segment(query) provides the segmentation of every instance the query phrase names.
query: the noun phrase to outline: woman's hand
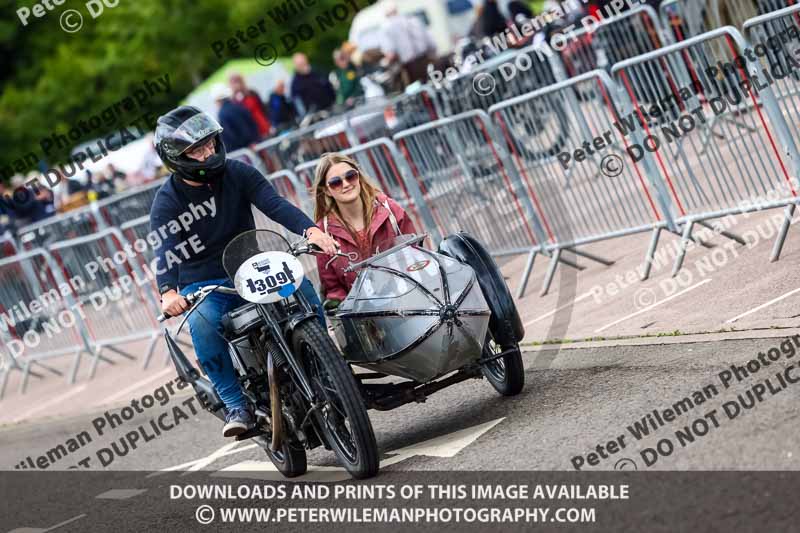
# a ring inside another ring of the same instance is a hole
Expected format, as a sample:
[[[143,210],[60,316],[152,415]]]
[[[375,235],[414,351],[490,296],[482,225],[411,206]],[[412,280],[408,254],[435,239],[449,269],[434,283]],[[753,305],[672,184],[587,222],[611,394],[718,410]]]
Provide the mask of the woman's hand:
[[[320,229],[316,227],[312,227],[307,230],[307,235],[309,243],[319,246],[323,252],[329,255],[335,255],[339,248],[338,243],[329,235],[325,233]]]
[[[176,317],[180,315],[189,308],[188,302],[174,289],[163,294],[162,297],[161,304],[162,312],[172,317]]]

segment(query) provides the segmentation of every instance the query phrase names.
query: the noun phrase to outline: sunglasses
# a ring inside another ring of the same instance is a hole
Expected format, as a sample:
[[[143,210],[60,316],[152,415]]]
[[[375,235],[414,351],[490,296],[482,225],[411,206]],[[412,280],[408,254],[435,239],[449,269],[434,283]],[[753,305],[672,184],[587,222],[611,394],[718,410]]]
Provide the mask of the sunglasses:
[[[359,178],[359,173],[356,169],[351,169],[341,176],[335,176],[327,180],[327,184],[328,188],[335,191],[341,189],[345,181],[350,184],[356,182]]]

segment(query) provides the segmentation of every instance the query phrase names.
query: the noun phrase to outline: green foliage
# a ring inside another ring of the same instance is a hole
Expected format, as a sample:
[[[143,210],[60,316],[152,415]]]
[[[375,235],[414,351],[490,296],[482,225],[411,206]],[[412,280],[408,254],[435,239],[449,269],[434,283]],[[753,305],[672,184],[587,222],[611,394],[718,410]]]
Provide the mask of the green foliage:
[[[32,7],[34,0],[0,0],[0,85],[0,139],[5,151],[0,163],[3,167],[31,152],[43,157],[39,140],[54,133],[66,134],[70,127],[128,96],[145,81],[169,74],[172,92],[157,94],[146,104],[147,108],[126,114],[108,132],[131,123],[144,112],[161,113],[175,106],[195,87],[231,59],[251,57],[258,42],[274,42],[277,47],[280,36],[303,22],[313,24],[314,17],[343,0],[318,0],[300,17],[293,18],[289,27],[276,25],[267,13],[284,0],[266,0],[236,3],[220,0],[120,0],[116,8],[107,8],[96,20],[89,16],[84,0],[68,0],[40,18],[30,17],[26,27],[21,24],[16,11],[23,6]],[[308,53],[313,64],[326,68],[332,64],[331,51],[347,37],[350,19],[298,46],[297,50]],[[211,47],[212,42],[235,37],[237,31],[258,23],[265,19],[266,34],[240,47],[235,53],[217,57]],[[76,9],[83,15],[84,25],[77,33],[67,33],[59,26],[59,17],[65,9]],[[67,148],[47,159],[50,164],[64,160],[69,152]],[[96,138],[107,131],[93,131],[73,144]],[[366,6],[368,0],[356,0],[360,8]]]

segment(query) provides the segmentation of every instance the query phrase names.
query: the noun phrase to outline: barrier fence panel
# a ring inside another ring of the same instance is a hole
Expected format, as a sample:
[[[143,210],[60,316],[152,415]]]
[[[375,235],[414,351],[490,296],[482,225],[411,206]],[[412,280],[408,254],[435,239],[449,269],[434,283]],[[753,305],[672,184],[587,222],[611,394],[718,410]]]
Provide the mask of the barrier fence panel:
[[[563,67],[557,54],[545,44],[529,46],[519,50],[509,50],[481,64],[470,72],[461,74],[454,78],[442,81],[442,87],[435,93],[439,108],[445,116],[451,116],[475,109],[485,110],[502,100],[547,86],[563,78]]]
[[[96,210],[106,227],[113,226],[119,226],[125,222],[142,216],[149,215],[156,193],[166,180],[162,179],[143,186],[124,191],[111,197],[96,202]]]
[[[340,152],[351,157],[358,162],[366,176],[373,180],[380,189],[404,207],[411,217],[418,231],[426,231],[430,234],[436,246],[441,239],[441,234],[427,205],[416,181],[411,176],[411,172],[394,142],[387,138],[381,138]],[[309,185],[313,184],[314,171],[319,161],[317,160],[299,165],[295,170],[296,174]]]
[[[228,154],[229,158],[238,160],[256,168],[260,172],[265,175],[268,174],[265,164],[265,161],[255,152],[248,148],[243,148]]]
[[[18,230],[19,242],[24,249],[29,250],[46,246],[54,242],[86,235],[90,235],[103,227],[103,222],[98,217],[95,205],[88,205],[80,209],[53,216],[34,224],[22,227]]]
[[[20,391],[24,393],[30,376],[42,377],[35,369],[39,367],[57,375],[64,375],[61,371],[46,364],[45,360],[70,355],[75,358],[68,379],[70,383],[74,383],[81,357],[84,353],[97,357],[90,344],[88,332],[76,293],[79,289],[81,281],[66,278],[51,255],[43,249],[34,249],[9,258],[0,259],[0,336],[5,352],[7,370],[0,385],[0,398],[4,393],[11,370],[18,370],[22,373]]]
[[[494,106],[489,111],[501,131],[544,226],[553,254],[541,293],[547,293],[563,248],[608,265],[611,262],[571,249],[583,244],[651,230],[655,239],[659,229],[671,225],[666,199],[659,189],[653,170],[646,165],[624,165],[622,156],[631,142],[613,125],[620,117],[616,102],[617,88],[605,71],[597,70]],[[655,251],[652,240],[648,258]],[[582,99],[576,98],[576,94],[589,95]]]
[[[137,359],[130,351],[139,351],[139,341],[147,341],[145,352],[145,363],[150,360],[161,332],[156,316],[160,309],[154,293],[154,275],[149,269],[145,271],[135,257],[136,251],[127,242],[121,231],[116,228],[109,228],[93,235],[69,240],[53,244],[49,248],[65,277],[82,281],[75,293],[85,316],[90,341],[96,355],[90,373],[93,378],[100,358],[112,364],[114,363],[100,354],[109,351],[129,359]],[[120,346],[137,343],[134,347],[126,350]]]
[[[760,15],[771,13],[796,4],[796,0],[667,0],[660,5],[659,14],[662,22],[676,41],[681,41],[688,38],[697,36],[702,33],[729,25],[742,29],[747,20]]]
[[[298,129],[258,144],[255,149],[264,163],[265,174],[273,173],[281,170],[292,169],[301,163],[319,158],[323,153],[339,151],[352,145],[348,136],[346,121],[338,117],[333,118],[305,128]]]
[[[6,232],[0,236],[0,258],[6,257],[10,257],[14,255],[18,252],[18,249],[16,241],[10,232]]]
[[[759,64],[744,59],[746,44],[740,33],[732,28],[722,28],[645,55],[614,65],[613,72],[633,103],[625,118],[629,126],[646,135],[646,140],[631,157],[653,158],[661,178],[668,187],[676,221],[683,225],[683,237],[673,273],[680,269],[693,225],[698,222],[740,212],[743,205],[759,201],[777,192],[777,199],[757,205],[758,209],[786,205],[796,202],[796,188],[791,177],[797,176],[798,155],[787,126],[779,110],[770,86],[773,82],[758,68]],[[725,235],[743,244],[742,240],[730,234]]]
[[[440,233],[444,236],[464,230],[479,239],[494,256],[529,254],[528,266],[523,274],[520,293],[524,290],[536,254],[542,250],[541,245],[545,240],[545,233],[521,180],[487,114],[481,110],[470,111],[398,133],[394,139],[407,161],[413,176],[417,181],[425,202],[430,210]]]
[[[592,27],[584,27],[565,36],[551,38],[552,45],[558,49],[568,77],[573,77],[597,69],[607,69],[616,62],[660,48],[664,45],[664,32],[657,14],[650,6],[644,5],[610,18],[604,19]]]

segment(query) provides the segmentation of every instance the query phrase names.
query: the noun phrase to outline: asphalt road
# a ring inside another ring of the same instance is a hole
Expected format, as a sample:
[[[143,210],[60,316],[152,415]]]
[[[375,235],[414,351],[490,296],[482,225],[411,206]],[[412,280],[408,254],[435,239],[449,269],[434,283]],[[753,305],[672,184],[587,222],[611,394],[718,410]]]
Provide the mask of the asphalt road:
[[[790,383],[800,372],[793,370],[779,378],[775,375],[800,358],[781,355],[756,371],[740,382],[734,377],[726,390],[719,375],[733,364],[741,365],[781,343],[779,338],[678,344],[575,349],[561,349],[548,368],[537,368],[550,357],[534,352],[526,352],[526,389],[513,399],[499,397],[485,380],[468,381],[435,394],[424,404],[407,405],[390,412],[370,412],[381,452],[383,469],[396,471],[573,470],[576,463],[584,470],[630,469],[705,470],[727,469],[798,470],[797,400],[800,388]],[[48,469],[65,469],[88,457],[90,469],[102,469],[97,451],[100,447],[113,452],[101,452],[110,470],[161,470],[200,460],[204,461],[180,468],[216,471],[248,461],[266,462],[266,455],[249,441],[235,445],[221,437],[221,422],[204,412],[191,413],[195,405],[185,390],[163,406],[155,406],[112,429],[106,425],[100,437],[94,422],[102,413],[4,427],[0,432],[0,465],[9,471],[30,455],[33,462],[59,444],[69,447],[69,439],[85,431],[93,440],[54,462]],[[163,415],[164,424],[175,427],[146,443],[140,439],[135,450],[124,449],[125,434]],[[745,394],[755,386],[760,393],[753,405],[730,420],[722,405]],[[675,450],[648,466],[641,453],[644,448],[654,448],[661,439],[669,439]],[[662,425],[637,441],[635,424],[657,409]],[[309,465],[336,467],[333,453],[317,450],[309,454]],[[664,414],[679,402],[677,415]],[[689,396],[693,407],[683,401]],[[111,412],[120,413],[121,404]]]

